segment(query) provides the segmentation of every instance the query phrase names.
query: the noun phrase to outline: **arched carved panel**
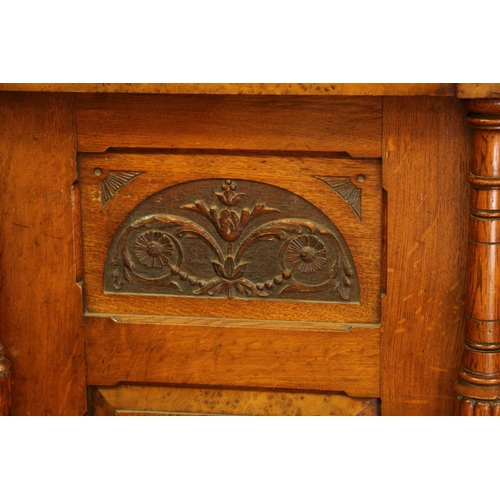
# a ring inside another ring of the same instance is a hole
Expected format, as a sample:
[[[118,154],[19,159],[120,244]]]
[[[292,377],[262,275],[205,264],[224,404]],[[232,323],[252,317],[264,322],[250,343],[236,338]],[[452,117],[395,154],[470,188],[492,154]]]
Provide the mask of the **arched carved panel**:
[[[104,270],[104,292],[116,294],[161,294],[179,296],[213,297],[229,299],[261,299],[359,303],[360,293],[357,272],[349,249],[342,235],[332,221],[318,208],[290,191],[265,183],[240,179],[202,179],[174,185],[151,196],[130,212],[115,234],[109,247]]]

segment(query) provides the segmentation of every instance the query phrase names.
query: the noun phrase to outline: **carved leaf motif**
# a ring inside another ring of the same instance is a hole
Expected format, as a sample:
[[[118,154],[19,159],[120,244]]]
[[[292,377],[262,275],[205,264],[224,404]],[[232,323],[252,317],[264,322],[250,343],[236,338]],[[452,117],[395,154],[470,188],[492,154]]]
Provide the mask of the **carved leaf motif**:
[[[154,225],[159,228],[176,228],[175,232],[178,237],[195,238],[199,239],[205,242],[210,248],[214,250],[217,256],[222,260],[224,260],[222,252],[217,242],[208,231],[196,223],[188,219],[178,216],[157,214],[159,215],[146,216],[135,222],[130,226],[134,228]]]
[[[352,271],[347,263],[344,259],[343,262],[339,263],[338,269],[338,273],[335,280],[334,290],[338,292],[341,297],[345,300],[349,299],[351,285],[352,283],[351,276],[352,278]]]
[[[125,281],[130,282],[131,280],[133,269],[127,250],[123,250],[123,251],[121,256],[117,256],[112,260],[111,266],[116,269],[113,272],[114,283],[114,287],[118,290],[121,288]]]
[[[229,209],[225,208],[219,212],[215,206],[208,208],[204,201],[197,200],[192,204],[184,205],[182,208],[198,212],[208,219],[224,241],[231,242],[237,241],[251,221],[263,215],[274,212],[280,211],[272,207],[268,207],[263,203],[257,203],[251,210],[247,207],[243,208],[239,213],[231,208],[243,198],[244,194],[237,194],[229,190],[225,190],[224,193],[215,193],[221,203],[225,206],[232,207]],[[232,187],[237,188],[233,183]]]
[[[100,194],[101,208],[103,208],[112,197],[124,186],[136,177],[142,174],[142,172],[114,171],[109,171],[107,176],[100,181]]]
[[[217,198],[218,198],[221,203],[227,206],[233,206],[237,204],[245,195],[244,193],[234,194],[234,193],[230,191],[226,191],[223,193],[216,193]]]
[[[214,270],[219,277],[224,278],[224,273],[225,275],[224,268],[221,264],[217,262],[212,262]]]
[[[361,219],[361,189],[354,184],[349,177],[324,177],[314,176],[323,182],[336,192],[351,208],[360,221]]]

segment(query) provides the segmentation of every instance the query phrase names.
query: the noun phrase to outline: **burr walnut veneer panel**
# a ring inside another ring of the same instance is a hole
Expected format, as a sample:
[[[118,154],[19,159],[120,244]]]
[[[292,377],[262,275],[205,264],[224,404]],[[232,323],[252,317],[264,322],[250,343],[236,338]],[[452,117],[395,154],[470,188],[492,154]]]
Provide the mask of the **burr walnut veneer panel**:
[[[450,83],[377,84],[335,83],[245,83],[237,84],[218,83],[192,84],[178,83],[58,83],[34,83],[30,84],[0,83],[0,90],[43,92],[132,93],[157,94],[199,94],[208,95],[212,94],[227,95],[285,95],[334,96],[349,95],[353,96],[370,95],[421,95],[454,96],[456,92],[456,84]]]
[[[231,415],[310,416],[320,415],[337,416],[372,416],[380,414],[380,401],[376,399],[352,398],[341,394],[301,392],[288,392],[277,390],[243,390],[188,387],[174,387],[127,385],[120,385],[112,388],[95,388],[92,393],[93,413],[100,416],[119,416],[142,415],[146,416],[193,415]]]

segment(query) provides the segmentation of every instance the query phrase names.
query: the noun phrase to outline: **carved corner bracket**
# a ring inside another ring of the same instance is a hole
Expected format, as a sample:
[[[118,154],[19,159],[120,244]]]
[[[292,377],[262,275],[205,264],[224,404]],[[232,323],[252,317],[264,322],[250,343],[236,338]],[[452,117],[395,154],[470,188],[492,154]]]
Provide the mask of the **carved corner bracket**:
[[[361,198],[362,190],[354,184],[350,177],[320,176],[316,176],[314,177],[323,182],[327,185],[341,197],[351,208],[359,220],[361,220]]]
[[[109,171],[106,177],[100,181],[100,196],[101,210],[109,202],[111,198],[115,196],[119,190],[138,176],[142,174],[142,172],[118,171]]]

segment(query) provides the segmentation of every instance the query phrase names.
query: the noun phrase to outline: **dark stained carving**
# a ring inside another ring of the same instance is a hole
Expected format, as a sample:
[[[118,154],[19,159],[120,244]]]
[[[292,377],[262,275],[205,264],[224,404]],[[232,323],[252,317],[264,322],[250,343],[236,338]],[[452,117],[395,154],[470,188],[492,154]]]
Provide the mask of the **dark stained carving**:
[[[112,197],[124,186],[136,177],[140,175],[142,172],[114,171],[109,171],[106,177],[100,181],[100,194],[101,208],[103,208]]]
[[[4,348],[0,343],[0,416],[5,416],[10,415],[11,407],[11,379],[10,368],[11,364],[9,360],[4,356]]]
[[[232,298],[270,298],[274,299],[359,302],[359,286],[355,267],[347,245],[337,228],[321,211],[305,200],[281,188],[257,182],[240,180],[207,179],[175,185],[157,193],[140,204],[130,213],[116,233],[108,251],[104,275],[104,291],[110,293],[135,293],[206,296]]]
[[[4,349],[2,345],[0,343],[0,377],[6,376],[9,372],[10,366],[10,362],[4,355]]]
[[[333,177],[325,176],[327,177],[314,176],[318,179],[325,183],[337,193],[352,209],[358,218],[361,221],[361,189],[354,184],[349,177]]]

